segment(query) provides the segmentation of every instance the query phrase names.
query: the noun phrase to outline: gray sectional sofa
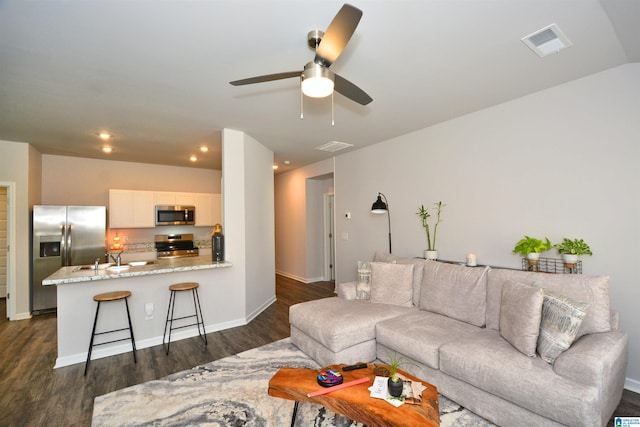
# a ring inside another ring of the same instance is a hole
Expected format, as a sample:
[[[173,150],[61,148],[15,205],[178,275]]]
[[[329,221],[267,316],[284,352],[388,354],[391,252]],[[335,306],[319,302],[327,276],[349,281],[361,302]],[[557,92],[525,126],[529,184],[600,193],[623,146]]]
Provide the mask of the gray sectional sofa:
[[[338,284],[336,297],[301,303],[290,307],[291,341],[321,365],[389,360],[389,355],[398,355],[405,359],[405,370],[437,386],[439,392],[488,420],[502,426],[604,426],[621,400],[627,362],[628,335],[618,329],[618,315],[609,309],[608,276],[551,274],[482,267],[472,267],[413,258],[401,258],[385,253],[376,253],[374,261],[359,270],[358,282]]]

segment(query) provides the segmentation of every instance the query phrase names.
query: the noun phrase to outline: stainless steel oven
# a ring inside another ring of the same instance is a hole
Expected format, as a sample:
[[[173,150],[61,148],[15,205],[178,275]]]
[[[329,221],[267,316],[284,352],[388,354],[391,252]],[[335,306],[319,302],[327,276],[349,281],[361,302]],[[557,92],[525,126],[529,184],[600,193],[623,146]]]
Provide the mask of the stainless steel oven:
[[[199,249],[194,245],[193,234],[171,234],[169,235],[155,235],[155,245],[157,252],[157,258],[160,259],[190,257],[199,256]]]
[[[155,208],[155,223],[157,226],[164,225],[191,225],[195,224],[195,207],[193,206],[158,205]]]

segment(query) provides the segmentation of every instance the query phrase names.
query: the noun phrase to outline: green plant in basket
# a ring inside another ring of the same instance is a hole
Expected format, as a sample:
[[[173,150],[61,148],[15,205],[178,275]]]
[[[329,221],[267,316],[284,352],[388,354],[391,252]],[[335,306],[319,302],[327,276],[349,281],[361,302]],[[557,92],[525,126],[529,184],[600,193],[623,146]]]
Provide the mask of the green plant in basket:
[[[548,238],[546,236],[544,241],[540,239],[528,236],[525,235],[523,239],[519,240],[516,244],[513,250],[513,253],[517,253],[526,256],[531,253],[538,253],[546,251],[552,249],[553,246]]]
[[[592,252],[588,244],[582,239],[573,239],[563,238],[563,242],[553,245],[557,250],[559,254],[570,255],[592,255]]]

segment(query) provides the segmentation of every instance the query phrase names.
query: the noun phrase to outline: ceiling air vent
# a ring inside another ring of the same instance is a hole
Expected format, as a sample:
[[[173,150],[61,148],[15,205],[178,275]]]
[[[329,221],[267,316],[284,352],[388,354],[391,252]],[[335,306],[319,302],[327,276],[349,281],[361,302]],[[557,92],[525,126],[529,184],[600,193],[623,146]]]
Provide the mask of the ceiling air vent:
[[[336,141],[332,141],[327,143],[320,146],[316,147],[317,150],[330,152],[334,152],[354,146],[351,144],[343,142]]]
[[[552,24],[521,39],[521,40],[540,57],[544,57],[550,54],[558,52],[563,49],[571,46],[572,44],[558,27],[556,24]]]

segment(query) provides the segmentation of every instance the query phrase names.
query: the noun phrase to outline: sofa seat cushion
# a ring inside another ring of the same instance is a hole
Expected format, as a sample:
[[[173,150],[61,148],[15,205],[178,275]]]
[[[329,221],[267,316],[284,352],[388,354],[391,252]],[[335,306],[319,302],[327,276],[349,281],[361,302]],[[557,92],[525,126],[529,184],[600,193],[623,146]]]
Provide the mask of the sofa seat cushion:
[[[456,340],[440,347],[440,368],[442,372],[502,398],[524,408],[563,424],[568,423],[579,425],[600,425],[600,418],[597,410],[599,394],[597,388],[578,383],[558,375],[553,371],[553,367],[541,359],[528,357],[522,354],[501,337],[498,331],[486,329],[476,334]]]
[[[483,330],[475,326],[439,314],[423,311],[403,315],[380,322],[376,327],[376,341],[381,344],[434,369],[439,369],[439,347],[451,341]]]
[[[346,300],[336,297],[331,297],[318,300],[309,301],[293,305],[289,308],[289,320],[292,325],[334,352],[338,352],[365,341],[375,339],[375,327],[378,322],[417,310],[413,307],[403,307],[387,304],[373,304],[366,300]]]
[[[512,281],[541,287],[545,290],[549,290],[565,296],[574,300],[588,304],[587,312],[578,332],[577,337],[592,333],[607,332],[611,329],[611,321],[609,291],[609,276],[597,276],[566,274],[550,274],[501,269],[490,269],[488,274],[487,289],[486,327],[493,329],[499,329],[500,308],[502,292],[502,288],[507,281]]]

